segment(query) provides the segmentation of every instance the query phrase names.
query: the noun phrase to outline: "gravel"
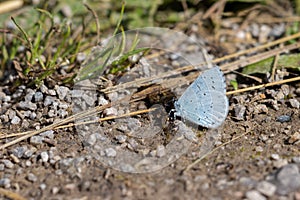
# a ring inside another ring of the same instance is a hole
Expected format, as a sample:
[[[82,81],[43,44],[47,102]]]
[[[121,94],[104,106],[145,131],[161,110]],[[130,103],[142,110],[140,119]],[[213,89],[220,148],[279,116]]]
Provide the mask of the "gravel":
[[[276,190],[276,186],[275,185],[271,183],[266,181],[261,181],[263,182],[259,182],[257,185],[256,190],[260,192],[262,194],[266,196],[270,197],[274,195]]]
[[[248,200],[267,200],[267,198],[265,197],[257,191],[256,190],[252,190],[247,192],[246,193],[245,195]]]

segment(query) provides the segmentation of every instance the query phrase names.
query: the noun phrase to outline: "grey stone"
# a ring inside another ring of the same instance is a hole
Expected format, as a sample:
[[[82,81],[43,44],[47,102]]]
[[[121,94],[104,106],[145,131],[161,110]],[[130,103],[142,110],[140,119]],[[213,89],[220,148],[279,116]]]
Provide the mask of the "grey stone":
[[[292,160],[295,164],[296,163],[300,164],[300,157],[293,157]]]
[[[92,106],[93,106],[96,100],[96,98],[91,95],[83,94],[82,97],[84,101],[85,101],[87,105]]]
[[[45,183],[41,183],[43,184],[40,184],[39,188],[42,190],[45,190],[47,187]]]
[[[103,151],[105,151],[105,155],[108,157],[115,157],[117,154],[116,150],[112,148],[108,148]]]
[[[48,106],[54,103],[52,102],[55,102],[56,100],[56,98],[51,96],[46,96],[45,100],[44,101],[44,106]]]
[[[52,89],[49,89],[48,91],[49,95],[54,96],[56,95],[56,91]]]
[[[300,188],[300,175],[298,167],[296,164],[289,164],[284,166],[280,169],[278,171],[275,178],[275,185],[277,186],[277,190],[276,192],[281,195],[286,195],[290,193],[291,192],[293,192]]]
[[[32,173],[30,173],[27,175],[27,179],[32,182],[36,182],[38,180],[36,176]]]
[[[100,96],[98,99],[98,104],[101,105],[106,105],[110,102],[103,97],[103,96]]]
[[[50,117],[51,118],[56,116],[56,111],[54,109],[50,109],[47,114],[49,118]]]
[[[257,185],[256,190],[263,194],[264,195],[269,197],[273,196],[276,190],[276,186],[275,185],[271,183],[266,181],[261,181],[263,182],[259,182]]]
[[[156,151],[157,158],[158,157],[162,157],[166,155],[166,150],[164,145],[158,145]]]
[[[25,110],[28,109],[33,111],[37,109],[37,105],[36,104],[31,102],[21,101],[20,103],[19,101],[18,107]]]
[[[289,85],[285,84],[283,84],[282,86],[281,84],[281,89],[283,93],[285,96],[289,95],[290,91]]]
[[[48,88],[43,84],[42,84],[39,89],[40,89],[41,92],[45,94],[48,94]]]
[[[43,143],[44,137],[38,136],[32,136],[30,139],[30,143],[34,145],[38,145]]]
[[[242,105],[236,105],[234,108],[235,114],[235,118],[238,120],[243,120],[244,118],[245,113],[246,109],[246,107]]]
[[[118,114],[118,110],[116,108],[112,107],[105,109],[104,112],[106,116],[117,116]]]
[[[43,93],[38,91],[38,93],[37,91],[34,95],[34,98],[35,102],[39,102],[43,100]]]
[[[34,147],[32,147],[30,148],[24,152],[23,158],[24,157],[25,158],[29,158],[38,150]]]
[[[247,188],[252,188],[256,186],[257,184],[256,180],[254,180],[248,177],[241,177],[239,180],[239,182],[243,185],[249,187]]]
[[[245,195],[248,200],[267,200],[267,198],[265,197],[257,191],[256,190],[252,190],[247,192],[246,193]]]
[[[49,156],[47,152],[45,150],[44,152],[40,152],[42,153],[40,154],[41,158],[44,163],[48,162],[49,158]]]
[[[77,98],[82,97],[84,91],[83,90],[79,90],[75,89],[71,91],[72,96],[73,98]]]
[[[271,154],[271,158],[274,160],[279,160],[280,158],[281,157],[277,154]]]
[[[60,109],[57,111],[58,116],[61,118],[66,118],[64,117],[68,116],[68,112],[66,110]]]
[[[87,139],[82,143],[86,146],[93,146],[97,141],[97,137],[95,133],[93,134],[91,134],[87,136]]]
[[[54,131],[53,130],[49,130],[44,132],[43,132],[38,135],[45,137],[46,137],[50,139],[54,139]]]
[[[28,93],[25,95],[25,102],[31,102],[34,94],[35,92],[35,91],[29,88],[29,90],[28,88],[26,92]]]
[[[273,28],[272,29],[270,34],[275,37],[279,37],[283,34],[284,34],[286,29],[285,24],[286,23],[282,23],[278,24],[274,24]]]
[[[11,124],[18,124],[22,121],[21,120],[18,116],[14,116],[11,121]]]
[[[289,102],[292,107],[295,108],[299,109],[300,105],[299,101],[296,99],[289,99]]]
[[[125,135],[119,135],[115,136],[116,140],[120,143],[125,143],[127,138],[127,136]]]
[[[26,147],[28,146],[19,146],[17,147],[12,150],[12,152],[16,157],[21,158],[22,158],[23,155],[28,148]]]
[[[1,179],[0,180],[0,187],[9,188],[10,188],[11,185],[10,184],[11,180],[8,178],[3,178]]]
[[[4,171],[5,167],[5,165],[1,163],[0,166],[0,171]]]
[[[2,161],[5,166],[5,167],[10,169],[14,167],[14,165],[11,161],[7,159],[3,159]]]
[[[56,91],[58,96],[60,100],[64,100],[64,99],[67,95],[69,91],[69,88],[64,86],[55,86]]]
[[[13,119],[16,115],[16,111],[15,111],[11,109],[9,109],[6,114],[8,114],[9,119]]]
[[[276,120],[279,122],[284,123],[282,122],[287,122],[291,121],[291,116],[287,115],[280,115],[282,116],[278,116]]]

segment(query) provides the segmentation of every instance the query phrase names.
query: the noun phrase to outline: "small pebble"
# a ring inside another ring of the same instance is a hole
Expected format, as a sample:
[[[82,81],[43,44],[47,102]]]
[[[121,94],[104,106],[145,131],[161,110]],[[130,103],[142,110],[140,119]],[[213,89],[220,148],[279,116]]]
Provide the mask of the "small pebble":
[[[125,135],[118,135],[114,137],[116,138],[115,139],[120,143],[121,143],[121,144],[126,142],[127,136]]]
[[[296,143],[296,142],[300,141],[300,134],[297,130],[297,132],[293,133],[288,140],[289,143],[292,144]]]
[[[300,164],[300,156],[298,157],[293,157],[292,160],[294,163]]]
[[[38,145],[43,143],[44,137],[38,136],[32,136],[30,139],[30,143],[34,145]]]
[[[2,161],[4,164],[6,168],[12,169],[14,166],[14,165],[11,161],[7,159],[3,159]]]
[[[22,121],[21,120],[18,116],[14,116],[11,121],[11,124],[18,124]]]
[[[35,92],[35,91],[29,88],[28,90],[27,88],[27,94],[25,96],[25,102],[31,102],[34,94]]]
[[[289,104],[290,102],[291,107],[299,109],[300,105],[299,101],[296,99],[289,99]]]
[[[87,138],[83,143],[85,146],[93,146],[97,141],[97,137],[95,133],[88,135]]]
[[[49,95],[54,96],[56,95],[56,91],[52,89],[49,89],[48,91]]]
[[[0,179],[0,187],[9,188],[10,188],[11,184],[10,186],[10,182],[11,182],[9,178],[4,178]]]
[[[273,196],[276,190],[276,186],[275,185],[271,183],[266,181],[261,181],[263,182],[259,182],[257,185],[256,190],[257,190],[264,195],[269,197]]]
[[[35,102],[39,102],[43,100],[43,93],[38,91],[38,93],[37,91],[34,95],[34,98]]]
[[[282,116],[278,116],[276,120],[279,122],[284,123],[282,122],[287,122],[291,121],[291,116],[287,115],[280,115]]]
[[[54,131],[53,130],[49,130],[44,132],[43,132],[38,135],[45,137],[46,137],[50,139],[54,139]]]
[[[106,149],[105,150],[105,155],[108,157],[115,157],[117,153],[113,148],[108,148]]]
[[[47,186],[45,185],[47,184],[44,183],[40,184],[39,188],[42,190],[45,190]]]
[[[244,118],[245,113],[246,109],[246,107],[242,105],[237,105],[234,107],[235,115],[236,119],[239,120],[243,120]]]
[[[32,182],[36,182],[37,181],[37,177],[32,173],[30,173],[27,175],[27,179]]]
[[[280,159],[273,161],[273,166],[277,168],[279,168],[288,164],[288,161],[285,159]]]
[[[284,95],[287,96],[288,96],[290,92],[289,85],[285,84],[284,83],[281,87],[281,89]]]
[[[44,106],[48,106],[52,104],[52,103],[56,101],[56,98],[51,96],[46,96],[45,100],[44,101]]]
[[[82,97],[83,101],[84,100],[86,104],[90,106],[94,106],[94,104],[96,100],[95,96],[93,99],[93,96],[85,94],[83,94]]]
[[[69,91],[69,88],[64,86],[57,86],[56,84],[55,89],[60,100],[64,100],[64,99],[67,95]]]
[[[165,146],[163,145],[158,145],[156,151],[156,156],[158,157],[162,157],[166,155],[166,153]]]
[[[256,190],[252,190],[247,192],[246,193],[245,195],[248,200],[267,200],[267,198],[265,197],[257,191]]]
[[[255,146],[255,151],[258,152],[263,152],[264,151],[263,147],[259,146],[257,146],[256,148]]]
[[[104,114],[107,116],[117,116],[118,114],[118,110],[116,108],[112,107],[108,108],[104,110]]]
[[[49,158],[49,156],[47,152],[46,151],[42,152],[41,152],[40,156],[41,154],[41,158],[44,163],[48,162]]]
[[[37,105],[36,104],[31,102],[21,101],[20,103],[19,101],[18,107],[25,110],[30,109],[28,110],[33,110],[33,111],[37,109]]]

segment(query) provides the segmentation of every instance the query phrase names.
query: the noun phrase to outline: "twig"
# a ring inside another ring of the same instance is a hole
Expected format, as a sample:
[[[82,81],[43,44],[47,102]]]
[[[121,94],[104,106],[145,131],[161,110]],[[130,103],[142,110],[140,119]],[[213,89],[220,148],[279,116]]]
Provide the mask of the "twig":
[[[25,198],[16,193],[12,192],[12,191],[1,188],[0,189],[0,194],[2,194],[2,195],[7,197],[8,198],[12,200],[26,200]]]
[[[239,136],[236,137],[231,140],[224,143],[223,143],[212,150],[213,151],[208,152],[196,160],[191,164],[187,166],[185,170],[182,172],[185,172],[189,170],[205,158],[209,155],[220,149],[222,147],[223,147],[228,144],[231,143],[236,140],[244,136],[250,132],[252,130],[250,130],[244,133]]]
[[[232,91],[227,92],[226,95],[230,95],[243,92],[254,90],[266,87],[275,86],[273,85],[278,85],[290,82],[299,81],[300,81],[300,77],[293,77],[295,78],[285,79],[287,80],[282,80],[278,81],[265,84],[263,84],[255,86],[242,89],[240,89]]]

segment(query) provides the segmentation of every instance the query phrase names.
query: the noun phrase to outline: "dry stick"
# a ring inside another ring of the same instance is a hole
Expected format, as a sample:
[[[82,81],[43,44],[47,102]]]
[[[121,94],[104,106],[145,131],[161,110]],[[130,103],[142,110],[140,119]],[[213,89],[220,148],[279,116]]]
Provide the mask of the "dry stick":
[[[268,83],[267,84],[263,84],[251,87],[246,88],[233,91],[230,91],[226,93],[226,95],[230,95],[234,94],[248,91],[258,89],[265,87],[269,87],[271,86],[278,85],[290,82],[299,81],[300,81],[300,76],[298,77],[296,77],[284,80]]]
[[[137,115],[150,112],[156,110],[156,108],[151,108],[149,109],[141,110],[132,112],[125,114],[124,114],[117,116],[111,116],[103,118],[97,119],[99,120],[94,120],[82,122],[73,124],[74,123],[70,124],[64,125],[63,126],[59,126],[53,129],[59,129],[71,127],[75,126],[88,124],[100,122],[114,119],[126,117],[131,116]]]
[[[18,194],[8,190],[1,188],[0,189],[0,194],[1,194],[12,200],[25,200],[27,199],[23,197]]]
[[[241,134],[241,135],[234,138],[233,139],[222,144],[213,149],[212,151],[208,152],[196,160],[191,164],[187,166],[183,172],[185,172],[189,170],[193,167],[198,163],[204,159],[206,157],[216,151],[222,147],[223,147],[228,144],[244,136],[250,132],[252,130],[250,130],[245,133]]]
[[[276,54],[275,57],[272,69],[271,80],[272,83],[275,79],[275,74],[278,62],[279,58],[279,54]]]

